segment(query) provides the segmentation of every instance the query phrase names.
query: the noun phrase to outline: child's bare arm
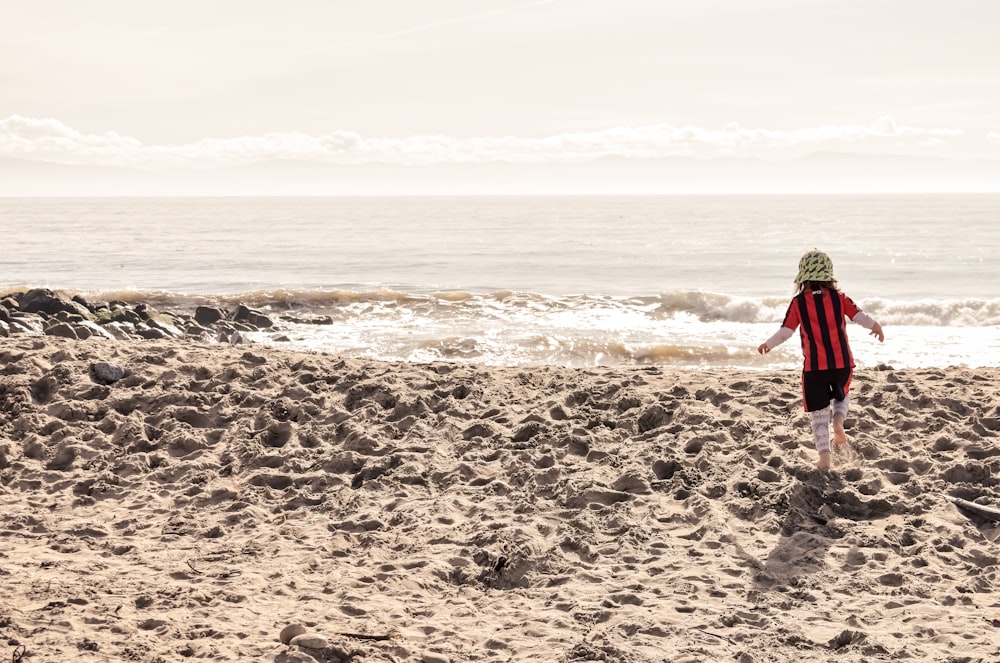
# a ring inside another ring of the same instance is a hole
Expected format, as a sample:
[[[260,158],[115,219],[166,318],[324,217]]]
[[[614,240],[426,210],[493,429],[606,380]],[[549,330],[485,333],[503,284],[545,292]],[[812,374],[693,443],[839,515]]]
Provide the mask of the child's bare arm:
[[[877,337],[880,342],[884,342],[884,334],[881,325],[873,318],[864,312],[859,310],[852,320],[870,331],[870,335]]]
[[[766,354],[792,336],[795,331],[786,327],[783,327],[764,343],[759,346],[757,350],[759,354]]]

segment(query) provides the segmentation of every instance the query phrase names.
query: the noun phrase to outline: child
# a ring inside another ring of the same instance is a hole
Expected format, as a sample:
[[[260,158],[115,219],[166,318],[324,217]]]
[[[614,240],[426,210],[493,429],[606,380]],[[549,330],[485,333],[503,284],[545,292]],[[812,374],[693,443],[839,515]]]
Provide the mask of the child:
[[[849,399],[848,395],[854,364],[847,337],[845,318],[850,319],[867,329],[883,343],[884,335],[879,323],[859,309],[853,301],[840,291],[833,274],[832,260],[825,253],[815,250],[805,254],[800,261],[795,283],[798,290],[791,302],[779,331],[758,347],[759,354],[766,354],[792,336],[795,328],[799,327],[804,361],[802,391],[805,410],[811,414],[814,442],[819,455],[818,469],[828,470],[831,466],[830,426],[831,418],[830,404],[832,400],[833,443],[841,445],[847,442],[844,424],[848,410]]]

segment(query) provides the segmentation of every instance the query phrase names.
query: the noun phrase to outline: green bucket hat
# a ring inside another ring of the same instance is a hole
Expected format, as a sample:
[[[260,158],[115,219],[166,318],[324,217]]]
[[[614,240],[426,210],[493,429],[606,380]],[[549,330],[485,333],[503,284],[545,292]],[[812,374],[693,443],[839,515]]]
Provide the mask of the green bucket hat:
[[[828,255],[820,251],[815,250],[806,253],[800,260],[798,273],[794,281],[798,286],[807,281],[820,282],[826,282],[835,280],[832,261]]]

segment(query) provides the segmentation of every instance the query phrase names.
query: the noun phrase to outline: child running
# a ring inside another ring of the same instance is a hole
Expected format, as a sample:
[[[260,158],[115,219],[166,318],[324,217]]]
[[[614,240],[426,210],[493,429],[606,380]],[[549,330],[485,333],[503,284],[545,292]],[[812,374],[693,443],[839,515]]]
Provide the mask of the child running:
[[[882,325],[861,310],[847,295],[840,291],[833,273],[832,261],[826,253],[813,250],[802,256],[795,281],[797,293],[790,303],[781,328],[757,349],[760,354],[766,354],[792,336],[795,329],[799,327],[804,361],[802,391],[805,411],[811,414],[814,443],[819,455],[818,469],[831,469],[831,450],[830,429],[832,404],[833,442],[838,446],[848,443],[844,427],[849,405],[849,390],[854,364],[847,336],[845,318],[858,323],[884,343]]]

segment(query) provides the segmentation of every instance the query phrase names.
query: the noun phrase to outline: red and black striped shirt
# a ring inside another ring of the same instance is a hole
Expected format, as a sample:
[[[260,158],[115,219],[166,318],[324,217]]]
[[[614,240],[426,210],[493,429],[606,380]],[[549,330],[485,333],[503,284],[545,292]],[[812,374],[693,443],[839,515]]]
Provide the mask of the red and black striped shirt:
[[[818,290],[806,290],[799,294],[791,301],[782,326],[793,330],[799,327],[804,359],[804,371],[811,371],[855,367],[846,332],[846,319],[853,319],[860,310],[854,302],[842,292],[823,288]]]

